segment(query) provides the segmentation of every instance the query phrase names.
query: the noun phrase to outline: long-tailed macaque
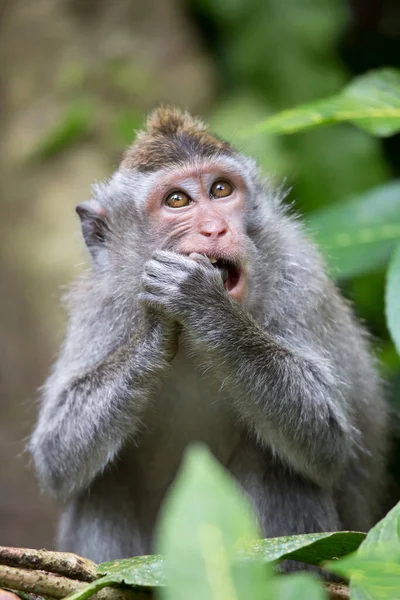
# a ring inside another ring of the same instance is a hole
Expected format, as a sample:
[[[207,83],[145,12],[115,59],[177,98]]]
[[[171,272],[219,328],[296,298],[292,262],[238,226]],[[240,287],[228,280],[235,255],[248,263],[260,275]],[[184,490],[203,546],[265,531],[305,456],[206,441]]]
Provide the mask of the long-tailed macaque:
[[[387,412],[366,334],[326,274],[320,256],[282,202],[282,196],[262,176],[253,161],[207,131],[202,122],[171,107],[156,108],[110,180],[94,187],[93,198],[77,207],[92,264],[70,293],[70,319],[61,353],[43,389],[38,422],[29,444],[42,485],[66,504],[59,530],[59,548],[76,552],[97,562],[151,552],[154,526],[162,500],[175,475],[185,449],[191,441],[203,441],[240,484],[253,502],[265,537],[342,529],[367,530],[375,520],[384,480],[387,439]]]

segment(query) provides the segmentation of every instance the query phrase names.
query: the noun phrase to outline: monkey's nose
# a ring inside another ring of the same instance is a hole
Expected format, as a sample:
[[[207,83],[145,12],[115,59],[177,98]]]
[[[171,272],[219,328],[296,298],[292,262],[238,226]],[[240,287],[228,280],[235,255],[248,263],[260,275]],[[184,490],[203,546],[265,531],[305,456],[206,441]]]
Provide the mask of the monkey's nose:
[[[210,222],[202,225],[199,233],[205,237],[212,238],[216,238],[224,236],[228,232],[226,225],[221,223],[221,224]]]

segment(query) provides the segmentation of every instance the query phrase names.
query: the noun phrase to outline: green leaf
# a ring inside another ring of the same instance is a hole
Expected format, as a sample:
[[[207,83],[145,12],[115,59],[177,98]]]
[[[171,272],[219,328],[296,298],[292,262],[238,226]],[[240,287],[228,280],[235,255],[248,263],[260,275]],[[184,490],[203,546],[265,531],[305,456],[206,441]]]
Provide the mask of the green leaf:
[[[379,544],[396,543],[400,544],[400,501],[394,508],[389,511],[387,515],[372,528],[365,539],[360,546],[360,550],[364,550],[367,548],[375,547]]]
[[[367,536],[360,546],[359,554],[369,554],[378,551],[380,547],[384,547],[392,544],[399,548],[400,540],[400,501],[389,513],[370,530]],[[362,589],[357,584],[357,582],[354,578],[351,583],[351,594],[352,600],[369,600],[370,596]]]
[[[103,563],[98,566],[97,573],[104,576],[91,583],[85,588],[68,596],[68,600],[85,600],[101,589],[108,586],[124,584],[139,588],[144,588],[159,587],[165,585],[165,560],[157,554],[152,556],[139,556],[131,558],[112,561]]]
[[[373,71],[357,78],[339,94],[328,98],[304,105],[294,109],[286,110],[265,120],[252,130],[251,133],[267,132],[272,133],[292,133],[326,124],[349,121],[377,136],[388,136],[400,131],[400,71],[396,69],[383,69],[377,71]]]
[[[240,555],[246,558],[251,558],[268,562],[275,561],[281,561],[285,559],[291,559],[308,563],[314,565],[318,565],[323,561],[344,556],[353,552],[357,549],[366,536],[366,534],[358,532],[329,532],[327,533],[320,533],[279,537],[261,540],[251,544]]]
[[[280,576],[273,580],[272,589],[273,590],[272,597],[276,600],[297,600],[301,599],[308,600],[325,600],[327,595],[320,581],[319,581],[311,575],[306,573],[297,573],[293,574]]]
[[[375,188],[350,201],[334,205],[313,213],[309,217],[307,221],[308,227],[313,237],[324,251],[334,274],[342,278],[350,277],[373,271],[386,264],[400,240],[400,182],[398,180]]]
[[[159,555],[151,555],[149,556],[138,556],[131,558],[117,560],[100,564],[97,571],[99,575],[106,575],[114,578],[113,583],[123,583],[134,586],[147,587],[157,587],[165,585],[165,559]]]
[[[339,561],[333,561],[323,565],[330,571],[346,577],[351,578],[352,586],[358,586],[351,588],[351,596],[352,600],[364,599],[367,600],[398,600],[400,596],[400,545],[389,544],[373,548],[368,551],[360,551]]]
[[[390,263],[387,276],[386,299],[386,311],[388,327],[396,347],[398,353],[400,354],[400,244],[396,249],[396,250]]]
[[[351,121],[374,135],[384,137],[392,135],[400,130],[400,70],[387,68],[368,73],[353,80],[345,89],[342,95],[345,99],[346,108],[351,112],[357,112],[361,109],[366,118],[357,115],[356,119]],[[342,115],[346,119],[346,115]]]
[[[259,537],[255,517],[250,504],[235,481],[217,462],[205,447],[195,445],[186,454],[178,477],[164,503],[158,534],[158,548],[167,559],[167,587],[161,589],[161,597],[166,600],[202,600],[220,598],[225,600],[264,599],[272,571],[268,566],[257,561],[238,561],[237,556],[238,549]]]

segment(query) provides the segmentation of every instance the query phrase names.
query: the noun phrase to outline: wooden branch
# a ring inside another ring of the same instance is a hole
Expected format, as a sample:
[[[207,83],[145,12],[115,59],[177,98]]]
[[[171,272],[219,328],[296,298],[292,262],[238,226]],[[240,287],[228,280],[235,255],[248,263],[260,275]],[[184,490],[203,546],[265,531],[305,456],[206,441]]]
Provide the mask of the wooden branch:
[[[87,582],[90,582],[97,578],[96,570],[97,566],[94,562],[74,554],[50,551],[0,546],[0,565],[6,565],[12,567],[32,569],[39,569],[59,574],[74,579]]]
[[[24,592],[33,592],[38,595],[50,596],[55,599],[60,599],[64,598],[70,594],[86,587],[87,583],[80,581],[71,579],[57,574],[41,570],[24,569],[11,567],[4,565],[0,565],[0,587],[4,587],[13,589]],[[93,596],[93,600],[139,600],[144,598],[148,599],[150,595],[128,590],[117,589],[110,587],[106,587]]]
[[[0,565],[0,586],[26,592],[34,592],[40,595],[47,595],[58,599],[63,598],[69,594],[86,586],[84,582],[75,581],[57,574],[52,573],[42,570],[34,570],[10,567],[5,565]]]
[[[330,600],[349,600],[350,598],[349,588],[346,584],[326,583],[326,589],[329,595]]]

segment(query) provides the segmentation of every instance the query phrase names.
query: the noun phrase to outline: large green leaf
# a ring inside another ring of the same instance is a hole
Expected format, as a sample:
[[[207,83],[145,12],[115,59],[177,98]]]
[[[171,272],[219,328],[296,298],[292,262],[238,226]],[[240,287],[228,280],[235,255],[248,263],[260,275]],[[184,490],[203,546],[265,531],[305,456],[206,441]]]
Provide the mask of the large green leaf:
[[[297,108],[284,111],[265,120],[252,130],[252,133],[262,132],[277,133],[292,133],[326,124],[349,121],[377,136],[388,136],[400,131],[400,71],[395,69],[383,69],[358,77],[339,94],[322,100],[303,105]]]
[[[387,323],[398,352],[400,355],[400,244],[396,250],[389,266],[386,293],[386,305]]]
[[[300,561],[315,565],[319,565],[323,561],[341,557],[354,552],[365,538],[366,534],[358,532],[329,532],[322,533],[288,536],[264,539],[250,545],[242,554],[246,558],[261,560],[268,562],[275,561],[281,561],[285,559],[291,559]]]
[[[365,539],[360,546],[359,554],[367,555],[376,553],[381,547],[386,548],[389,544],[400,549],[400,503],[398,503],[387,515],[372,528]],[[353,578],[351,584],[351,594],[352,600],[370,600],[370,596],[366,592],[364,587],[359,587],[357,579]],[[399,589],[399,598],[400,596],[400,587]]]
[[[377,269],[386,263],[396,247],[400,238],[400,182],[398,180],[375,188],[360,196],[347,202],[336,204],[311,214],[307,221],[311,234],[324,251],[328,261],[332,268],[333,274],[343,278],[361,274]]]
[[[159,555],[151,555],[149,556],[138,556],[131,558],[117,560],[100,564],[97,571],[99,575],[105,575],[114,577],[114,583],[123,583],[134,586],[147,587],[159,587],[165,585],[165,559]]]
[[[325,600],[327,595],[321,583],[311,575],[306,573],[296,573],[294,574],[281,576],[274,579],[272,585],[272,597],[276,600]]]
[[[167,587],[160,589],[161,597],[167,600],[204,600],[218,598],[226,600],[260,600],[265,599],[272,571],[268,566],[258,561],[238,561],[237,556],[238,549],[260,537],[257,528],[256,519],[251,506],[234,480],[217,462],[206,448],[195,445],[186,454],[180,472],[164,504],[158,531],[158,546],[161,553],[167,557]]]
[[[337,561],[332,561],[325,565],[328,570],[351,579],[352,584],[351,593],[352,600],[398,600],[400,597],[400,545],[387,544],[378,546],[368,551],[361,551]],[[356,589],[352,586],[357,586]]]
[[[393,543],[393,544],[398,543],[400,548],[400,501],[396,506],[389,511],[387,515],[374,526],[369,532],[365,539],[360,546],[360,550],[364,550],[368,548],[376,547],[378,545]]]

